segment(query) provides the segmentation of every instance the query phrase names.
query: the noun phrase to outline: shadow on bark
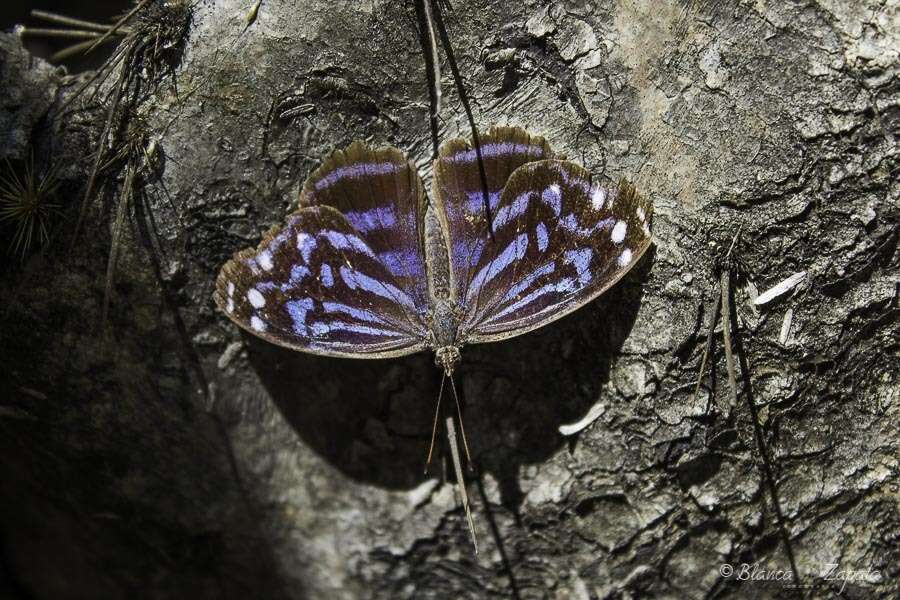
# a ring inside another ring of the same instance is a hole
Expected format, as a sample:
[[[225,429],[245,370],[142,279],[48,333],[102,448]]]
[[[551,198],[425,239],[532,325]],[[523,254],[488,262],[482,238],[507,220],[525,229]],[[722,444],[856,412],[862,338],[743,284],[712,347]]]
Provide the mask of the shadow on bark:
[[[517,480],[521,466],[544,462],[569,441],[558,432],[559,425],[578,421],[598,398],[609,377],[610,369],[633,325],[642,300],[642,285],[656,256],[652,247],[638,268],[594,302],[544,329],[499,343],[463,347],[463,360],[456,378],[464,399],[464,425],[473,460],[481,473],[490,473],[499,483],[503,504],[515,512],[524,497]],[[430,440],[439,380],[430,352],[402,358],[376,361],[325,358],[287,350],[244,333],[251,364],[276,405],[302,441],[346,475],[358,481],[390,489],[410,489],[425,480],[424,464]],[[448,384],[444,401],[453,401]]]

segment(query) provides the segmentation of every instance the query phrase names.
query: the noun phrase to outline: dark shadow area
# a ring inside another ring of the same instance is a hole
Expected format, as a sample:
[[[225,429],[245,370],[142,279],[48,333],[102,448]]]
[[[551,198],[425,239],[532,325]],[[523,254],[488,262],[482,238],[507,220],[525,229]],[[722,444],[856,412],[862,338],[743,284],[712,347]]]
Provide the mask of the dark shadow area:
[[[433,386],[433,359],[430,354],[422,353],[398,359],[362,360],[327,358],[293,351],[268,343],[245,332],[243,336],[253,368],[287,421],[305,443],[351,478],[392,489],[409,489],[425,479],[424,466],[438,389]]]
[[[465,387],[466,409],[466,430],[474,460],[482,472],[490,473],[499,482],[502,503],[515,513],[524,498],[517,481],[520,469],[524,465],[541,463],[578,437],[563,437],[558,426],[578,421],[601,397],[603,388],[609,380],[611,368],[632,328],[641,304],[644,281],[652,265],[655,252],[652,246],[638,266],[617,284],[593,302],[552,324],[523,336],[499,343],[473,346],[464,349],[460,376]]]
[[[86,271],[99,272],[106,260],[106,238],[97,234],[78,246],[73,259],[67,246],[54,247],[41,266],[42,275],[55,294],[46,294],[43,287],[26,288],[11,306],[3,325],[4,344],[0,348],[0,437],[0,517],[0,597],[53,599],[145,597],[162,598],[287,598],[284,581],[262,523],[265,512],[252,495],[244,492],[229,462],[230,452],[214,418],[187,401],[196,391],[188,365],[177,357],[178,341],[166,310],[159,311],[150,336],[135,328],[131,301],[114,302],[107,339],[99,327],[99,303],[72,299],[99,296],[96,287],[81,287]],[[294,581],[290,597],[303,597]]]
[[[515,511],[523,498],[517,482],[520,466],[544,461],[568,441],[558,431],[559,426],[579,420],[596,401],[641,306],[642,283],[653,263],[654,253],[652,247],[636,268],[600,298],[572,314],[537,331],[499,343],[467,346],[462,349],[462,364],[455,377],[465,399],[464,424],[473,460],[481,473],[490,473],[500,482],[503,503]],[[340,470],[356,480],[391,489],[408,489],[425,480],[424,470],[440,380],[430,352],[399,359],[374,361],[317,357],[271,345],[251,335],[244,335],[251,363],[271,397],[301,440]],[[444,401],[451,398],[448,384]]]

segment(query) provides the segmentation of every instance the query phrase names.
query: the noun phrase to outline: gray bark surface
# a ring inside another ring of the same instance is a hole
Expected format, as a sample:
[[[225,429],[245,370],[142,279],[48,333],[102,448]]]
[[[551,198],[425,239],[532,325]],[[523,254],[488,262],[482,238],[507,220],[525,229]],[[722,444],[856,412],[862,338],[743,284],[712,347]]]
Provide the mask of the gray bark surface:
[[[251,25],[244,20],[251,2],[223,0],[196,5],[181,65],[135,105],[163,156],[160,176],[141,181],[126,224],[106,330],[99,325],[111,228],[124,177],[106,174],[76,247],[68,248],[74,218],[67,218],[49,249],[0,274],[0,591],[14,598],[609,598],[796,597],[795,581],[741,580],[740,564],[756,565],[757,574],[792,573],[765,478],[746,393],[748,380],[805,597],[896,598],[900,592],[897,276],[898,6],[893,1],[729,2],[502,2],[455,0],[446,20],[480,128],[495,123],[523,126],[599,176],[630,179],[655,205],[655,245],[637,268],[598,301],[541,330],[502,343],[464,348],[460,379],[467,405],[464,424],[479,476],[470,486],[482,553],[474,557],[453,485],[422,473],[437,390],[432,356],[370,362],[320,358],[286,351],[239,333],[211,302],[216,273],[233,252],[253,244],[291,209],[305,177],[325,154],[358,138],[401,148],[430,175],[427,82],[412,7],[399,2],[264,1]],[[75,216],[106,111],[98,99],[55,121],[47,114],[74,86],[4,33],[0,38],[0,158],[23,159],[29,146],[65,165],[65,204]],[[734,253],[746,275],[734,288],[741,395],[732,407],[720,329],[707,331],[709,312],[719,296],[715,265],[741,227]],[[442,139],[469,134],[446,64],[443,73]],[[714,384],[692,397],[707,335],[715,335]],[[756,308],[750,298],[802,270],[808,274],[791,292]],[[280,119],[278,104],[293,94],[315,108],[310,114]],[[598,418],[572,437],[558,432],[591,412]],[[780,335],[787,311],[794,315],[786,338]]]

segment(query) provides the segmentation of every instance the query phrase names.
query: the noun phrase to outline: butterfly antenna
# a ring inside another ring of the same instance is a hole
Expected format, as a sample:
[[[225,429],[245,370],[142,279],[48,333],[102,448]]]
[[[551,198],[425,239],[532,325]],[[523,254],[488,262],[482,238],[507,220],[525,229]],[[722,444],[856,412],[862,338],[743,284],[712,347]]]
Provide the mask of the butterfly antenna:
[[[451,374],[450,380],[455,402],[457,408],[457,412],[463,444],[468,464],[472,469],[472,461],[465,434],[461,409],[454,381]]]
[[[432,435],[429,449],[425,465],[425,471],[427,474],[431,460],[435,444],[437,428],[442,396],[446,377],[446,372],[442,377],[434,418]]]
[[[475,531],[474,522],[471,511],[461,464],[457,440],[457,435],[453,415],[451,414],[446,417],[445,422],[452,460],[457,480],[457,482],[471,537],[475,554],[478,552],[477,540]]]

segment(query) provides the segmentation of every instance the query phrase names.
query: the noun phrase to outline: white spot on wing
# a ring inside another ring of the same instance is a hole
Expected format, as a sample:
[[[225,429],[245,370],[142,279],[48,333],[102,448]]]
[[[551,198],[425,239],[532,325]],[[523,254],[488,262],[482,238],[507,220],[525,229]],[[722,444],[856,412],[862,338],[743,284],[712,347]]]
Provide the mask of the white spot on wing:
[[[623,221],[618,221],[613,228],[611,235],[611,239],[615,244],[619,244],[623,242],[625,238],[627,230],[627,224]]]
[[[603,205],[606,199],[606,192],[603,188],[598,186],[594,189],[592,193],[591,198],[592,205],[595,210],[599,210],[603,208]]]
[[[257,331],[264,332],[267,328],[265,322],[257,316],[255,315],[250,318],[250,324],[253,329]]]
[[[272,256],[270,251],[264,249],[259,255],[257,259],[259,264],[261,265],[264,270],[268,271],[273,268]]]
[[[646,215],[642,207],[638,206],[636,209],[636,213],[640,221],[643,222],[646,220]]]
[[[308,264],[312,253],[316,246],[316,241],[314,237],[302,231],[297,234],[296,242],[297,240],[297,247],[301,254],[303,261]]]
[[[631,260],[632,256],[632,252],[629,248],[625,248],[619,256],[618,259],[618,263],[620,267],[626,266]]]
[[[230,297],[227,299],[226,310],[228,313],[232,313],[234,310],[234,303],[233,298]]]
[[[265,299],[261,293],[255,288],[251,288],[247,293],[247,297],[253,307],[258,308],[262,308],[265,304]]]
[[[233,282],[228,282],[227,287],[227,294],[229,298],[233,296],[235,290],[235,286]]]

